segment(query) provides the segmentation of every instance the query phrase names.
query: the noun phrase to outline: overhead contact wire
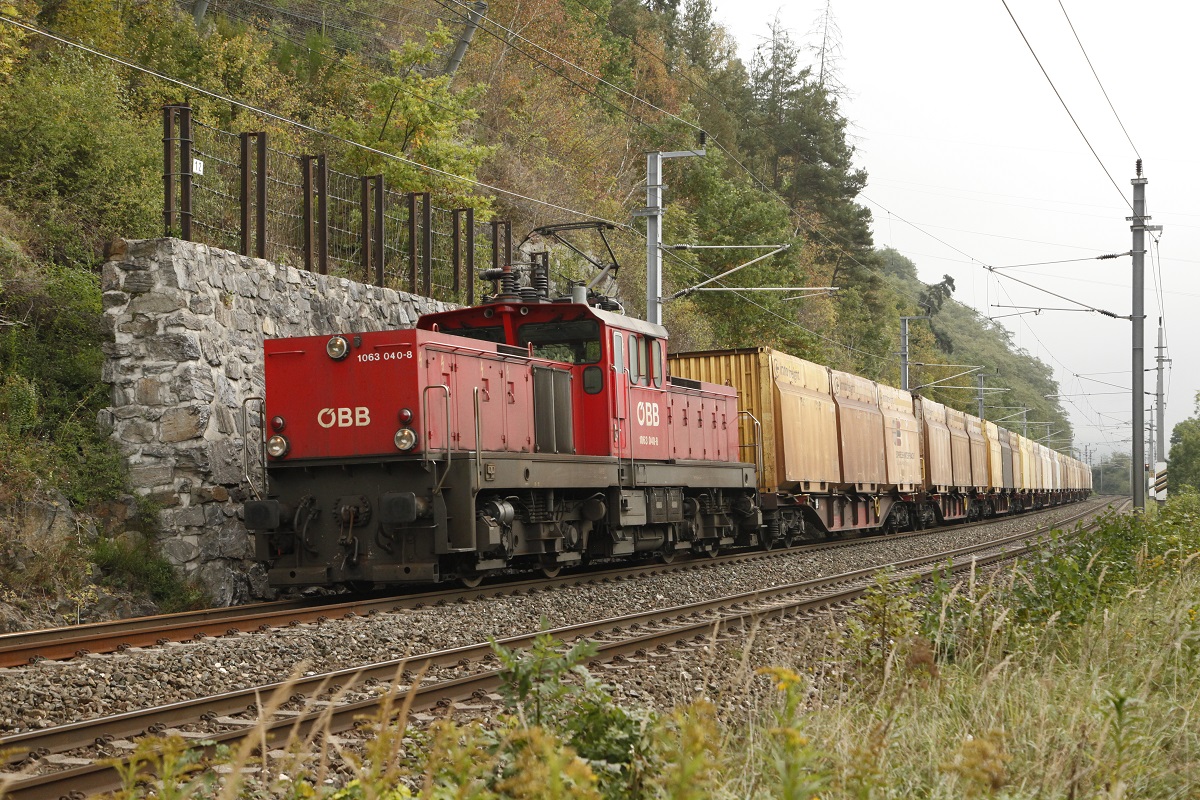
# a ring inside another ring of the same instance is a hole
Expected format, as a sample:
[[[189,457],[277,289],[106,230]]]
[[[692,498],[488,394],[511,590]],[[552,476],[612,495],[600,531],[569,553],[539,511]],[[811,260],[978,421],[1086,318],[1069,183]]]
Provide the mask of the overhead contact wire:
[[[1060,93],[1009,7],[1007,0],[1001,0],[1002,3],[1042,73],[1046,79],[1090,151],[1106,175],[1125,203],[1132,211],[1132,205],[1099,156]]]

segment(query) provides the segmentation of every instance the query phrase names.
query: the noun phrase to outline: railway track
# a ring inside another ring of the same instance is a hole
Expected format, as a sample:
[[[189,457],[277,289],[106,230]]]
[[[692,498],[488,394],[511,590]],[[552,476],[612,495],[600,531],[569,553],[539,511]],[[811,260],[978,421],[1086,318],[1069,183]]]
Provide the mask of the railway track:
[[[218,746],[236,746],[253,735],[253,741],[272,748],[318,729],[330,734],[350,729],[363,718],[378,715],[400,693],[412,710],[426,710],[449,703],[462,702],[495,690],[500,681],[490,644],[475,644],[223,694],[1,738],[0,749],[10,770],[24,766],[41,774],[0,776],[0,793],[16,799],[70,797],[120,788],[119,767],[96,761],[131,748],[133,737],[178,732],[212,754]],[[875,567],[672,607],[560,628],[547,632],[561,640],[590,639],[598,643],[598,659],[610,661],[635,655],[649,657],[710,640],[719,630],[747,626],[766,618],[791,616],[850,601],[862,594],[880,567]],[[891,564],[897,574],[927,577],[948,567],[958,571],[1024,555],[1041,546],[1046,531],[1042,528]],[[536,633],[502,639],[503,646],[517,650],[530,644]],[[1062,527],[1096,512],[1088,507],[1057,526]],[[273,711],[259,719],[262,707]]]
[[[621,576],[644,576],[691,569],[716,568],[726,564],[751,562],[797,553],[852,546],[884,537],[866,536],[802,544],[786,549],[741,552],[710,558],[681,559],[669,564],[626,564],[612,568],[604,567],[571,573],[557,578],[515,579],[470,589],[456,588],[346,600],[339,598],[313,598],[262,603],[0,635],[0,667],[14,667],[40,660],[62,660],[93,653],[117,652],[136,647],[149,647],[188,640],[266,630],[297,624],[390,612],[444,603],[506,595],[529,590],[573,586]],[[892,540],[930,535],[947,528],[889,535]],[[1013,519],[1006,517],[954,526],[958,531]],[[1061,506],[1019,516],[1026,521],[1065,508]],[[1088,501],[1089,510],[1108,501]]]

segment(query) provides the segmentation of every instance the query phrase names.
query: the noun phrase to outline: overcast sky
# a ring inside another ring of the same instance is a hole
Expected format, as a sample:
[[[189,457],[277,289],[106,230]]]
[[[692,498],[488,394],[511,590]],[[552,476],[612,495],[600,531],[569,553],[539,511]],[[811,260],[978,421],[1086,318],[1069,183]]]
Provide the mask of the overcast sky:
[[[1001,1],[923,0],[904,3],[875,0],[832,0],[833,15],[840,32],[839,77],[859,163],[871,176],[861,201],[873,210],[876,246],[892,246],[917,263],[921,279],[931,283],[950,273],[957,283],[956,299],[992,318],[1022,310],[1000,306],[1059,308],[1079,306],[987,272],[980,264],[999,266],[1085,258],[1131,250],[1130,209],[1136,154],[1143,158],[1149,224],[1161,224],[1161,283],[1170,368],[1165,431],[1193,414],[1200,368],[1193,344],[1200,341],[1200,181],[1196,89],[1200,4],[1149,0],[1136,5],[1099,0],[1061,0],[1130,139],[1114,116],[1057,0],[1008,0],[1009,7],[1103,165],[1102,169],[1050,86]],[[1101,453],[1130,447],[1131,323],[1090,313],[1045,310],[999,320],[1013,332],[1015,342],[1053,367],[1076,431],[1075,445]],[[1086,305],[1124,315],[1131,314],[1131,257],[1089,260],[1002,271]],[[826,4],[817,0],[716,0],[716,19],[735,35],[746,63],[774,17],[800,42],[816,44],[815,24]],[[1146,282],[1146,368],[1156,366],[1159,257],[1147,237]],[[1146,390],[1155,391],[1155,372],[1147,372]]]

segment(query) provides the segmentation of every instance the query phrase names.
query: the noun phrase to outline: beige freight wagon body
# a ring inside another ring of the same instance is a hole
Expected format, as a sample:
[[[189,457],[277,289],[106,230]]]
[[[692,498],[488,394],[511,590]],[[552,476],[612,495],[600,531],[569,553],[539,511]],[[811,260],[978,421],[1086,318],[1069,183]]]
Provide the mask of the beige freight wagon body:
[[[884,423],[884,440],[886,460],[886,481],[889,486],[901,492],[915,491],[923,482],[919,426],[913,408],[913,401],[911,393],[883,384],[877,384],[879,403]]]
[[[971,486],[971,445],[966,430],[966,415],[962,412],[946,406],[946,423],[950,433],[951,441],[952,469],[952,486],[960,491],[965,491]]]
[[[877,387],[873,381],[853,374],[830,370],[833,397],[838,410],[838,430],[841,449],[842,483],[859,491],[873,492],[886,482],[886,464],[883,431],[884,423],[878,400]]]
[[[1023,489],[1028,492],[1036,490],[1035,479],[1035,472],[1033,442],[1021,435],[1016,435],[1019,442]]]
[[[953,484],[953,475],[950,431],[946,423],[946,409],[944,405],[935,401],[917,396],[914,400],[914,406],[920,427],[924,461],[923,473],[925,489],[932,491],[944,491]]]
[[[988,448],[989,476],[989,485],[993,490],[1012,489],[1011,448],[1008,443],[1008,431],[1000,428],[994,423],[983,419],[983,429]]]
[[[668,358],[670,373],[675,376],[733,386],[738,393],[739,410],[748,412],[761,424],[757,430],[749,417],[742,416],[739,432],[743,446],[761,443],[763,467],[759,477],[759,490],[767,492],[827,492],[842,482],[839,454],[837,410],[831,391],[829,372],[827,368],[766,347],[672,354]],[[747,447],[742,454],[743,461],[754,461],[754,456]]]
[[[986,490],[989,485],[989,460],[988,445],[983,433],[983,421],[978,417],[968,414],[964,414],[965,425],[970,447],[970,459],[971,471],[970,484],[976,490],[981,492]]]

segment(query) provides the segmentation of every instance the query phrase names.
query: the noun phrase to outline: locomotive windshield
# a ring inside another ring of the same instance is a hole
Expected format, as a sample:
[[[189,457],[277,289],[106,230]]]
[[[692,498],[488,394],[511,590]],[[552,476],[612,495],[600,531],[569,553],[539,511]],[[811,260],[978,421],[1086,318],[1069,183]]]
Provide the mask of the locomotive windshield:
[[[520,326],[517,331],[517,345],[523,347],[532,344],[534,357],[574,364],[594,364],[600,362],[601,352],[598,321],[590,319],[544,322],[531,322]]]
[[[446,332],[461,337],[484,341],[498,343],[505,343],[504,327],[498,325],[496,326],[478,327],[455,329],[446,329]]]

